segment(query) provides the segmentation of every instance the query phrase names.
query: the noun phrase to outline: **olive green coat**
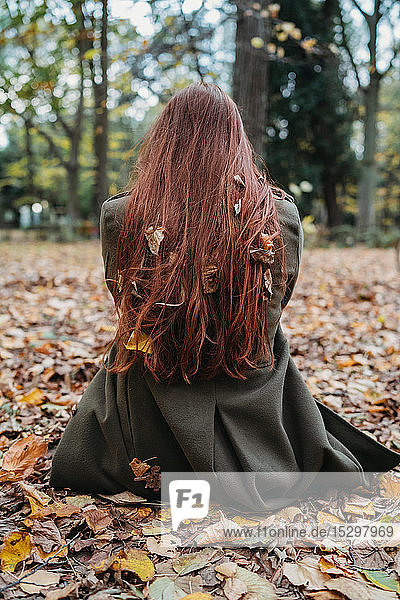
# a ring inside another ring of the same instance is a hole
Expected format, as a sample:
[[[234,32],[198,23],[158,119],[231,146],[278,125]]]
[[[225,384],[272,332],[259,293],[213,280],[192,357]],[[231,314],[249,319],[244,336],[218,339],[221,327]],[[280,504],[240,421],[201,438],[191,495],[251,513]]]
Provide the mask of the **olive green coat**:
[[[125,375],[109,373],[101,367],[84,393],[73,416],[67,426],[53,459],[50,483],[53,487],[67,487],[84,492],[116,493],[126,489],[142,495],[152,497],[142,482],[135,482],[129,463],[135,457],[141,460],[156,456],[163,471],[201,472],[226,471],[260,471],[289,472],[349,471],[354,472],[373,471],[386,472],[400,463],[400,455],[382,445],[312,397],[307,386],[290,354],[288,343],[280,324],[281,311],[290,299],[297,279],[303,245],[303,232],[297,207],[291,198],[276,200],[285,245],[289,283],[284,297],[277,286],[272,295],[268,327],[276,363],[271,372],[265,363],[258,369],[249,371],[247,381],[238,381],[224,375],[210,381],[198,381],[189,385],[183,382],[168,384],[159,383],[140,365],[134,365]],[[107,280],[115,278],[115,260],[116,244],[127,198],[126,194],[119,194],[103,203],[100,222],[102,252]],[[116,350],[113,345],[108,359],[113,362]],[[111,291],[112,282],[106,281]]]

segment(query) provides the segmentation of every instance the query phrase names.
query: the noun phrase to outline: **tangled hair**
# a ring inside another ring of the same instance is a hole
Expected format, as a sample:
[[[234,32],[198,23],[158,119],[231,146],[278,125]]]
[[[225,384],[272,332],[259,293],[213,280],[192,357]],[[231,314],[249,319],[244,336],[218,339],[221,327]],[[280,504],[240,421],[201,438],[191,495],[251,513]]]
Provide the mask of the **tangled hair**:
[[[273,369],[274,359],[267,331],[268,291],[269,262],[273,262],[280,275],[274,285],[285,285],[287,280],[284,249],[273,191],[280,190],[267,181],[267,169],[257,169],[254,150],[245,132],[238,106],[218,85],[196,82],[177,92],[168,102],[143,139],[131,179],[132,184],[117,247],[116,263],[118,284],[113,287],[118,325],[116,334],[109,347],[116,342],[115,362],[108,371],[124,373],[137,360],[143,360],[143,367],[151,372],[156,381],[184,381],[189,384],[193,378],[210,379],[223,372],[234,378],[246,379],[245,371],[257,367],[260,361],[267,361]],[[151,353],[125,347],[132,333],[136,336],[151,336]]]

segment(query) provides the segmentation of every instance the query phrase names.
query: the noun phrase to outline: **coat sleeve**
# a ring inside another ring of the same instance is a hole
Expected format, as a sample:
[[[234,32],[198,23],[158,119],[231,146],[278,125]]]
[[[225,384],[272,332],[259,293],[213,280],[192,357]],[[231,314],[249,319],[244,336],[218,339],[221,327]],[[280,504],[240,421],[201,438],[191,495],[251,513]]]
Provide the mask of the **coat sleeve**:
[[[100,218],[100,238],[101,248],[104,270],[104,280],[115,302],[115,293],[117,288],[117,284],[115,264],[115,258],[116,248],[113,248],[110,244],[109,222],[110,216],[109,206],[106,201],[102,204]]]
[[[296,241],[294,245],[295,249],[294,253],[292,252],[288,253],[287,267],[288,271],[288,279],[284,296],[281,306],[282,311],[286,307],[293,293],[298,278],[303,251],[304,245],[304,233],[298,208],[294,202],[290,202],[291,208],[291,217],[290,229],[292,237],[295,236]]]
[[[101,250],[104,267],[104,280],[115,302],[116,295],[118,292],[118,277],[116,260],[118,239],[120,233],[129,196],[129,191],[112,197],[107,200],[102,204],[100,218],[100,236]]]

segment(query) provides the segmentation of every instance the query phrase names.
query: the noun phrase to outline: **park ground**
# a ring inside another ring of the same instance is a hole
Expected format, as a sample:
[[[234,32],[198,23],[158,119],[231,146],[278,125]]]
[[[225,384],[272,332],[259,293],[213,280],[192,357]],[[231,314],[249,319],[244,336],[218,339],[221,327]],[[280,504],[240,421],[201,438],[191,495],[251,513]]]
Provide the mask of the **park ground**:
[[[57,492],[47,486],[52,454],[79,398],[100,365],[102,353],[113,331],[112,300],[103,280],[103,269],[98,241],[69,244],[0,244],[1,260],[0,317],[0,450],[2,457],[0,500],[4,519],[0,524],[0,598],[34,597],[55,600],[66,597],[103,600],[145,597],[170,600],[190,594],[192,600],[216,597],[237,600],[288,598],[387,600],[400,596],[400,549],[396,546],[375,551],[364,544],[356,548],[274,549],[179,550],[162,545],[157,534],[159,523],[153,507],[139,502],[129,492],[120,497],[88,496],[66,490]],[[390,448],[400,451],[400,420],[398,404],[400,294],[393,249],[358,248],[305,248],[299,279],[292,300],[282,316],[282,325],[290,344],[292,355],[314,396]],[[368,519],[376,517],[374,504],[359,497],[359,505],[353,498],[353,512]],[[400,484],[395,471],[384,487],[387,498],[400,496]],[[345,508],[337,502],[323,510],[339,518]],[[27,442],[22,450],[20,439],[27,436]]]

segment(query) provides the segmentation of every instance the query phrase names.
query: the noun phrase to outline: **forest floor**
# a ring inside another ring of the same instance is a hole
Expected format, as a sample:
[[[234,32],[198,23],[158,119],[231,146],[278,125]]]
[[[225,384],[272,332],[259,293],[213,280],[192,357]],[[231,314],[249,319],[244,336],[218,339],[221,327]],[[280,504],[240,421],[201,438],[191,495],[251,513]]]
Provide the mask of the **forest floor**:
[[[0,471],[0,506],[4,517],[0,524],[0,598],[34,597],[55,600],[68,597],[100,600],[136,598],[205,600],[214,597],[236,600],[287,598],[382,600],[400,597],[400,542],[379,549],[366,543],[305,548],[180,548],[159,539],[161,522],[154,506],[139,501],[129,492],[113,497],[79,494],[70,490],[56,491],[48,486],[51,459],[58,441],[82,393],[98,369],[105,345],[111,338],[113,325],[111,297],[105,285],[98,241],[69,244],[0,244],[1,261],[0,316]],[[363,248],[306,249],[295,293],[281,320],[293,357],[314,396],[390,448],[400,451],[400,416],[398,407],[400,294],[393,250]],[[338,500],[319,509],[319,519],[330,517],[341,523],[346,511],[367,521],[379,518],[382,506],[361,494],[342,504]],[[382,494],[393,510],[400,497],[400,480],[397,467],[381,484]],[[298,513],[288,510],[280,513],[281,524]]]

